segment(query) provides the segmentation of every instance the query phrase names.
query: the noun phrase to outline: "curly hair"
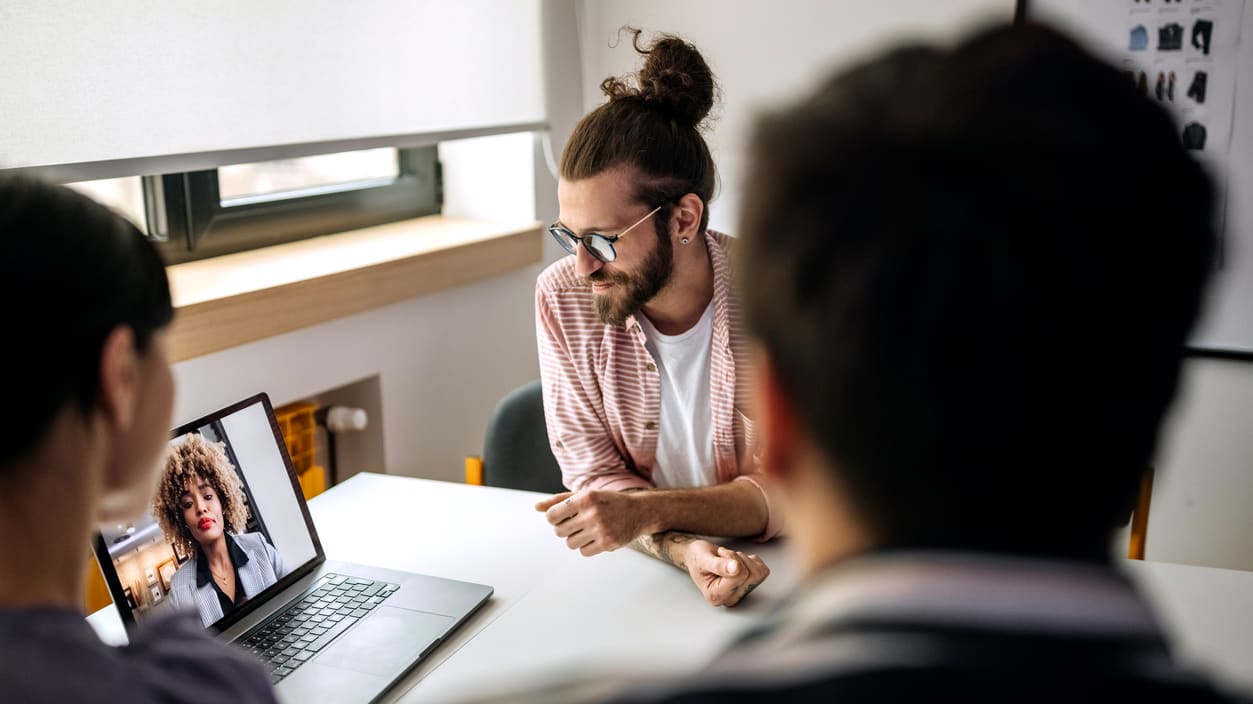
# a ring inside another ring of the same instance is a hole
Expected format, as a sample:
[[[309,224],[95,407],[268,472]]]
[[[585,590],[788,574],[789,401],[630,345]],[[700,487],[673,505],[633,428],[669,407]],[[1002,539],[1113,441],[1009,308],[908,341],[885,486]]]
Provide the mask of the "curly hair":
[[[168,542],[180,548],[183,554],[193,555],[199,547],[185,522],[180,502],[187,489],[188,481],[197,476],[208,482],[218,496],[222,507],[224,528],[234,534],[244,530],[249,514],[242,482],[226,454],[223,443],[210,442],[197,433],[189,433],[179,442],[170,444],[167,450],[165,468],[153,507],[153,513]]]

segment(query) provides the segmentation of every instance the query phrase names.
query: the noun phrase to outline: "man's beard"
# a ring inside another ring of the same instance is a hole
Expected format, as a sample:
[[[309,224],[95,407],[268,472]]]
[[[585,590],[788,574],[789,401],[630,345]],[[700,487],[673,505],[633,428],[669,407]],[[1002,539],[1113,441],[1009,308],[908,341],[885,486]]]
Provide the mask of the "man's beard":
[[[668,283],[673,272],[673,243],[658,223],[658,243],[652,253],[647,257],[639,271],[633,275],[618,271],[611,275],[602,269],[587,277],[590,283],[607,282],[615,285],[608,294],[593,294],[597,316],[602,323],[621,327],[628,316],[634,314],[655,297]]]

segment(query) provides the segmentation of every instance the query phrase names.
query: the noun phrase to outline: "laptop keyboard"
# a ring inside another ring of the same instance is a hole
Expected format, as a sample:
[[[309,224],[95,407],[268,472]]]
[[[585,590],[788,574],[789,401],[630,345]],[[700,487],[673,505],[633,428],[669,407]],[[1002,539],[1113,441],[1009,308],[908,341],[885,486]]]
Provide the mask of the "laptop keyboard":
[[[241,636],[237,642],[262,659],[270,669],[272,682],[277,683],[315,655],[360,619],[366,616],[398,589],[400,585],[327,573],[318,586],[285,610]]]

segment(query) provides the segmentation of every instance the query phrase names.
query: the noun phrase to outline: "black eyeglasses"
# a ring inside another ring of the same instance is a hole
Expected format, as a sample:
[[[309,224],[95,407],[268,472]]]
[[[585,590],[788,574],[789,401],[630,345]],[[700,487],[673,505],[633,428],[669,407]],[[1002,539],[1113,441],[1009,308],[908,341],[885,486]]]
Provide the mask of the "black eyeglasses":
[[[633,229],[660,211],[662,206],[658,206],[633,224],[615,235],[605,235],[598,233],[590,232],[583,236],[576,235],[567,228],[559,223],[554,223],[548,227],[548,231],[563,249],[573,255],[577,254],[578,248],[581,243],[596,259],[606,263],[614,261],[617,255],[614,244]]]

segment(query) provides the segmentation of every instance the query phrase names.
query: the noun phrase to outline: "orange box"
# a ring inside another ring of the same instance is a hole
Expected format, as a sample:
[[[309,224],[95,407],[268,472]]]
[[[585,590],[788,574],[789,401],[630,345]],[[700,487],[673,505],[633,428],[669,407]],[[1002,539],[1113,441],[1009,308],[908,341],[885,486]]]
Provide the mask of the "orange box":
[[[308,500],[321,493],[326,490],[326,470],[320,466],[313,465],[306,471],[298,476],[304,497]]]
[[[316,450],[316,425],[314,417],[317,405],[307,401],[300,401],[281,406],[275,409],[275,416],[297,472],[300,472],[312,465],[312,457]],[[298,461],[297,458],[308,455],[309,459]]]

